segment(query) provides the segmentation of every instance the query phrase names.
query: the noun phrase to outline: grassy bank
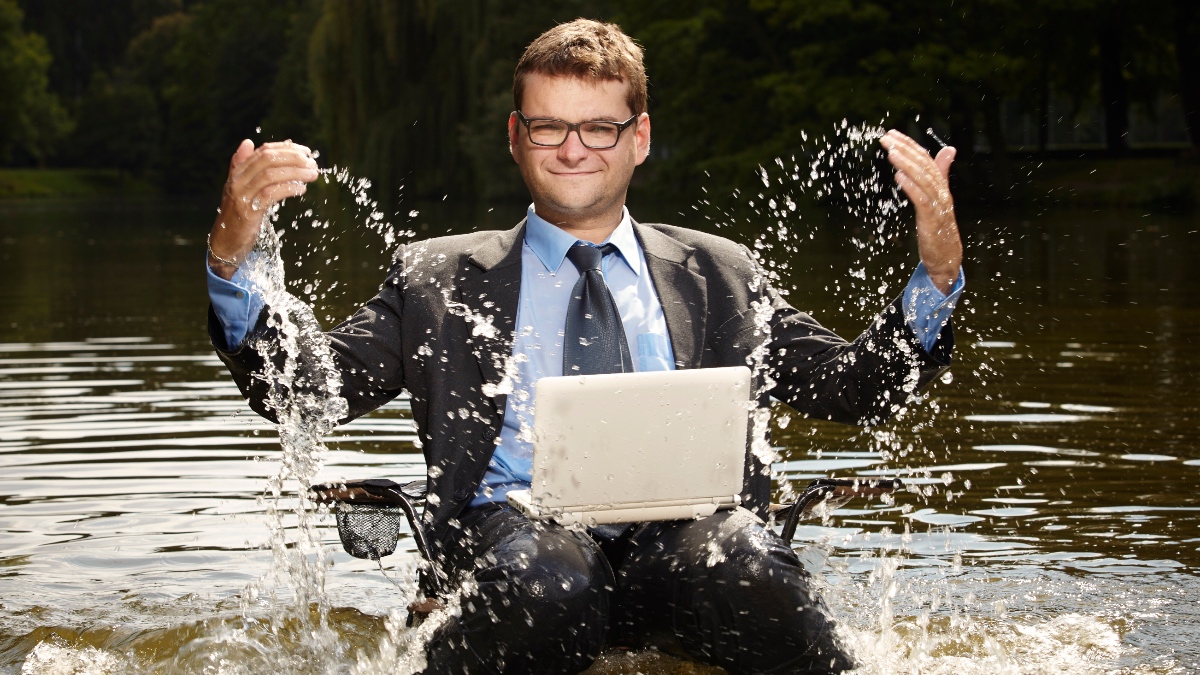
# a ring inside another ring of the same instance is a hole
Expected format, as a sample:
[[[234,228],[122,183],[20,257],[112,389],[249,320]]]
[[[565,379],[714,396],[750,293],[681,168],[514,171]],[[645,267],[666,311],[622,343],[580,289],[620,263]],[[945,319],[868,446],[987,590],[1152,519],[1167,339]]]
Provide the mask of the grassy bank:
[[[81,198],[143,196],[156,194],[160,191],[150,182],[133,177],[114,169],[0,169],[0,199]]]

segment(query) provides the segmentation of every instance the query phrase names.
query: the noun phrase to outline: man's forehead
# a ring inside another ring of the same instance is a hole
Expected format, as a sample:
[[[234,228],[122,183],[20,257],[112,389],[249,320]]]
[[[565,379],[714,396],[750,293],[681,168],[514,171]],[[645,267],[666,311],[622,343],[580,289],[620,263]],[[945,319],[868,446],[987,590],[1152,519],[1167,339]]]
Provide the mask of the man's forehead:
[[[629,84],[622,79],[600,79],[570,75],[549,75],[538,73],[528,73],[525,78],[522,100],[522,112],[528,116],[543,116],[564,118],[583,116],[579,119],[601,119],[610,118],[624,120],[632,114],[628,104]]]

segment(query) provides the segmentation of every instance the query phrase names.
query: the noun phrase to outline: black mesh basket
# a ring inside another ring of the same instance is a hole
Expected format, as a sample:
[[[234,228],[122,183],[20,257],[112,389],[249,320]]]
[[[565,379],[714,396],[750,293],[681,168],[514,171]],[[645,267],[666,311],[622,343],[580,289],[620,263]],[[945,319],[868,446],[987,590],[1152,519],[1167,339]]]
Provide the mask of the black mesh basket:
[[[394,552],[399,538],[401,521],[405,517],[401,509],[395,506],[339,502],[336,507],[336,515],[339,535],[345,551],[356,558],[374,560],[390,555]]]
[[[316,502],[334,506],[340,539],[346,552],[357,558],[375,560],[392,554],[396,549],[402,520],[407,519],[419,552],[427,561],[431,558],[426,534],[416,511],[416,506],[423,503],[427,489],[426,481],[420,480],[401,485],[387,479],[367,479],[310,486],[310,492]]]

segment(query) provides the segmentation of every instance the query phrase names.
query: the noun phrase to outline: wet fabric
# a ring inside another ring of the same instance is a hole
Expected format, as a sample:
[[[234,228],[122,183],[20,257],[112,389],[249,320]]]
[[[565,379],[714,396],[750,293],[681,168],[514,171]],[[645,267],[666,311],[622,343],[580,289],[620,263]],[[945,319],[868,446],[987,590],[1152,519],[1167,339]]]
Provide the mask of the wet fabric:
[[[653,649],[724,668],[731,673],[825,673],[846,670],[853,665],[835,639],[834,624],[810,587],[810,578],[789,546],[746,510],[724,511],[705,519],[654,523],[592,531],[587,535],[551,523],[535,522],[505,505],[491,504],[469,511],[461,521],[462,535],[445,545],[447,570],[469,584],[461,599],[461,614],[442,626],[427,647],[428,673],[574,673],[586,669],[605,647]]]
[[[341,325],[325,333],[343,384],[340,391],[347,405],[344,424],[407,392],[417,435],[428,469],[428,495],[424,520],[433,542],[449,541],[455,523],[477,495],[504,428],[505,411],[520,392],[512,386],[511,364],[522,287],[524,222],[513,229],[440,237],[403,246],[380,293]],[[903,315],[901,298],[886,306],[854,341],[848,342],[787,303],[782,294],[764,281],[763,272],[746,248],[719,237],[669,225],[631,223],[644,254],[641,261],[661,303],[677,368],[701,368],[743,365],[765,361],[753,370],[753,389],[763,392],[756,404],[765,409],[775,397],[810,418],[862,425],[877,425],[905,407],[909,397],[949,366],[955,338],[948,322],[932,350],[926,350]],[[271,399],[274,385],[263,354],[280,361],[287,348],[269,306],[260,314],[251,336],[235,350],[224,349],[226,338],[214,306],[209,309],[209,332],[217,353],[253,410],[271,420],[278,420]],[[765,517],[771,491],[770,467],[747,451],[742,506]],[[303,389],[325,385],[326,364],[302,358],[295,384]]]
[[[614,576],[598,545],[585,534],[531,520],[508,507],[493,503],[470,510],[461,520],[462,533],[446,547],[444,567],[456,583],[465,582],[475,588],[463,593],[460,616],[450,618],[430,639],[425,673],[574,673],[584,670],[598,655],[604,643]]]

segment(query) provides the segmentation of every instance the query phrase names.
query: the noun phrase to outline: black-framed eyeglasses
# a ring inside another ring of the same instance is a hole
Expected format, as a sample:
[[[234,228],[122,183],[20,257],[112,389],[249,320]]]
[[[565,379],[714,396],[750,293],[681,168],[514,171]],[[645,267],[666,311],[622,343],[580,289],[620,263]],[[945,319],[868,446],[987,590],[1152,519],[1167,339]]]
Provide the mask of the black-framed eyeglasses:
[[[525,125],[530,141],[537,146],[556,147],[562,145],[572,131],[576,132],[582,144],[590,149],[600,150],[615,147],[618,142],[622,132],[636,121],[640,114],[635,114],[624,122],[598,121],[587,121],[576,123],[570,123],[556,118],[526,118],[521,110],[514,111],[521,122]]]

